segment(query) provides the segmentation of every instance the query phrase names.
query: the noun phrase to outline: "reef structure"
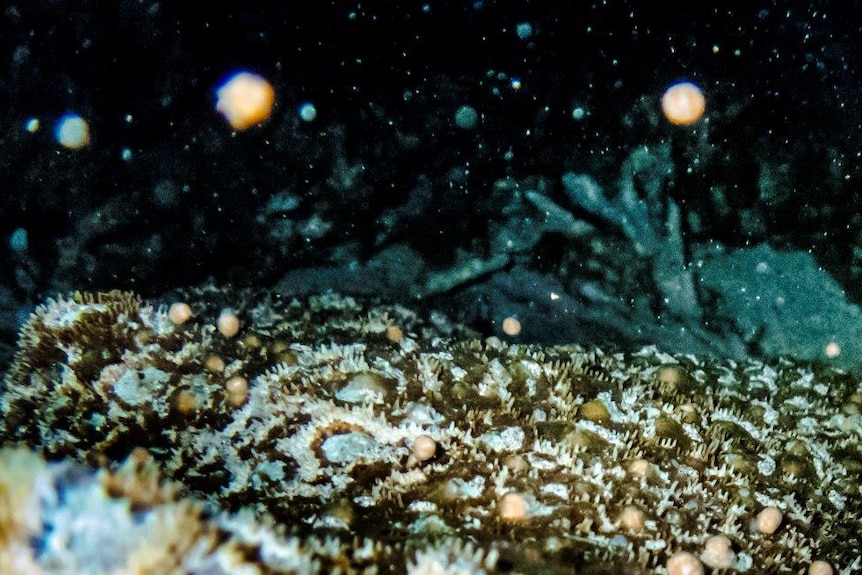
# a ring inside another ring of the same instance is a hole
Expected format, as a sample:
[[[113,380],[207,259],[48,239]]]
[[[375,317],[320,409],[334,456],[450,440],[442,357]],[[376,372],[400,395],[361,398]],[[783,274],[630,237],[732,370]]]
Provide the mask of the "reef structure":
[[[424,321],[405,307],[366,304],[331,293],[299,300],[204,289],[188,296],[181,324],[165,306],[155,306],[130,293],[73,294],[41,305],[22,328],[16,358],[0,389],[0,435],[4,444],[26,446],[46,456],[100,465],[116,476],[122,460],[146,460],[175,486],[177,495],[163,503],[193,509],[194,541],[158,548],[175,558],[147,566],[114,558],[112,569],[82,568],[87,573],[198,573],[193,561],[220,556],[217,573],[400,573],[423,574],[516,573],[852,573],[862,571],[862,384],[856,376],[832,367],[789,360],[732,362],[666,354],[653,347],[625,354],[571,346],[542,347],[476,339],[464,329]],[[45,546],[24,547],[14,520],[12,490],[0,475],[0,559],[13,548],[44,573],[70,573],[40,563]],[[241,326],[237,335],[220,333],[215,320],[227,305]],[[134,503],[121,488],[112,496]]]

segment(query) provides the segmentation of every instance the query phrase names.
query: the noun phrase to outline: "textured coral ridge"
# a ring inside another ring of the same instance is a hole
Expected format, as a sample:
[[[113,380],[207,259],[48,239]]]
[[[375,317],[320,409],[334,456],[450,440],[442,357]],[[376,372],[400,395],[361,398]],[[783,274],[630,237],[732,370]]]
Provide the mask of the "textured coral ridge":
[[[332,567],[346,551],[336,540],[323,542],[315,538],[302,542],[296,537],[275,535],[272,529],[262,526],[248,515],[221,514],[209,519],[201,504],[178,497],[172,486],[161,483],[153,459],[143,450],[136,450],[116,472],[101,471],[97,473],[68,463],[46,464],[37,454],[24,450],[0,450],[0,571],[3,575],[110,574],[120,575],[262,573],[313,573]]]
[[[244,328],[235,339],[224,338],[215,330],[215,292],[196,294],[194,319],[175,327],[166,314],[129,294],[76,295],[41,306],[22,331],[18,356],[4,383],[0,429],[4,441],[22,442],[51,454],[91,460],[119,460],[137,446],[150,450],[167,476],[187,491],[229,512],[247,509],[287,538],[278,553],[308,557],[306,564],[265,564],[272,554],[257,554],[263,572],[313,571],[442,573],[556,571],[674,573],[673,565],[695,556],[708,572],[803,572],[816,560],[826,560],[838,574],[861,570],[862,387],[858,379],[837,370],[787,361],[724,363],[667,355],[650,348],[628,356],[572,347],[542,348],[505,344],[497,340],[443,339],[408,311],[397,307],[364,307],[353,300],[330,295],[289,302],[272,299],[233,301]],[[239,401],[226,390],[226,381],[237,374],[248,378],[248,395]]]

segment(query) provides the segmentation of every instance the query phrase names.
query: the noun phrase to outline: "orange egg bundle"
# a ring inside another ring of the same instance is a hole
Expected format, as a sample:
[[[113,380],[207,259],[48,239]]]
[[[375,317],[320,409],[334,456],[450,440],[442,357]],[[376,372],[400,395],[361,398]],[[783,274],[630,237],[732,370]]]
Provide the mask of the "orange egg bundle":
[[[673,124],[683,126],[691,125],[700,120],[706,110],[706,101],[702,90],[694,84],[689,82],[682,82],[670,86],[665,92],[661,99],[662,110],[667,120]]]
[[[216,92],[217,97],[216,110],[222,114],[234,129],[243,130],[258,125],[268,119],[271,115],[275,99],[274,87],[263,77],[250,72],[238,72],[232,76],[219,87]]]

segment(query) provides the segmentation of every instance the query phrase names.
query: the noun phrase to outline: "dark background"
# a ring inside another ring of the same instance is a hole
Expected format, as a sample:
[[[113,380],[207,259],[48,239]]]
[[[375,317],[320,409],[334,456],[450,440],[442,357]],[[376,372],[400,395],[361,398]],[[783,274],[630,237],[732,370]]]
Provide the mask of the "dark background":
[[[403,244],[419,254],[424,271],[451,267],[460,249],[488,255],[488,224],[508,208],[494,186],[499,180],[552,182],[548,194],[560,202],[559,176],[568,170],[589,174],[612,192],[621,164],[635,146],[672,141],[676,175],[666,192],[688,213],[697,213],[703,224],[687,233],[688,241],[714,241],[730,248],[760,243],[810,252],[857,300],[861,293],[855,252],[862,224],[859,218],[860,28],[854,3],[751,3],[743,8],[725,3],[571,2],[306,2],[210,3],[202,10],[191,2],[7,2],[0,21],[0,103],[5,112],[0,128],[0,295],[5,343],[34,303],[65,291],[128,288],[150,297],[209,280],[221,285],[272,286],[293,269],[361,265],[389,246]],[[214,89],[237,68],[256,71],[275,85],[278,106],[265,125],[235,135],[214,109]],[[691,129],[671,126],[662,120],[657,103],[664,89],[679,78],[697,82],[707,95],[707,119]],[[65,151],[53,140],[53,123],[69,110],[89,121],[94,140],[85,150]],[[524,265],[553,272],[571,246],[550,237]],[[453,112],[464,103],[473,106],[482,118],[476,130],[464,131],[453,124]],[[299,200],[289,214],[267,211],[267,201],[281,192]],[[14,253],[7,240],[18,227],[28,231],[27,252]],[[311,101],[319,112],[315,122],[301,122],[296,109]],[[766,165],[781,181],[764,195]],[[489,319],[478,312],[462,316],[485,330]],[[524,21],[533,27],[529,39],[518,38],[515,27]],[[22,128],[31,117],[40,119],[41,129],[33,135]],[[571,119],[574,106],[588,111],[583,121]],[[282,234],[273,234],[273,217],[288,227]]]

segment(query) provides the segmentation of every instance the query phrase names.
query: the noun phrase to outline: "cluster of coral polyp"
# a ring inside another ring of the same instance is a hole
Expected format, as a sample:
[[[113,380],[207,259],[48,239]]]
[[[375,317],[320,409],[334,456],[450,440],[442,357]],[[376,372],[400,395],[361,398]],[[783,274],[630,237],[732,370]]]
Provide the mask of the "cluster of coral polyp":
[[[243,327],[235,337],[224,337],[214,326],[220,311],[211,292],[189,301],[194,317],[181,324],[130,294],[74,295],[40,307],[23,329],[18,354],[3,386],[0,431],[4,443],[23,443],[46,454],[97,462],[116,462],[136,448],[146,448],[182,491],[228,513],[248,511],[283,537],[311,553],[329,547],[308,564],[324,571],[442,573],[527,572],[647,572],[852,573],[862,569],[862,447],[862,386],[858,378],[825,366],[806,366],[789,361],[731,363],[668,355],[651,348],[628,354],[609,354],[574,346],[540,347],[506,344],[498,340],[446,339],[403,307],[366,306],[333,295],[286,301],[270,297],[230,302]],[[260,556],[263,572],[281,572]],[[239,376],[247,386],[228,385]]]

